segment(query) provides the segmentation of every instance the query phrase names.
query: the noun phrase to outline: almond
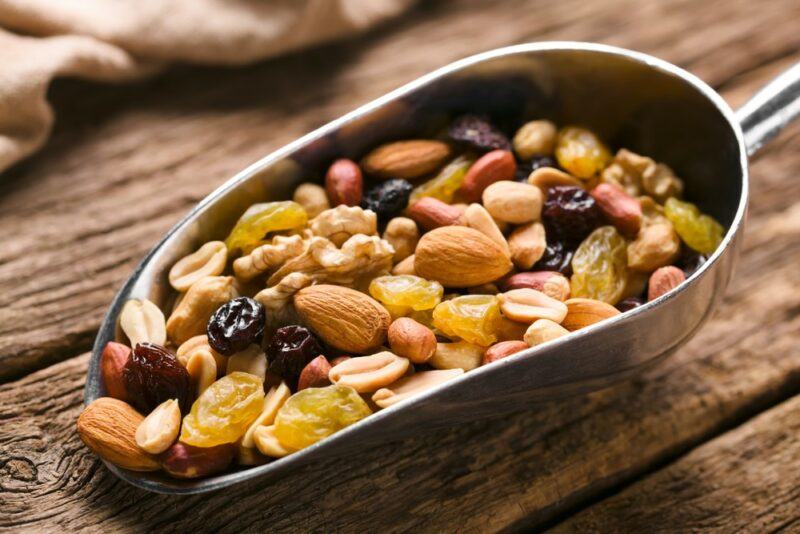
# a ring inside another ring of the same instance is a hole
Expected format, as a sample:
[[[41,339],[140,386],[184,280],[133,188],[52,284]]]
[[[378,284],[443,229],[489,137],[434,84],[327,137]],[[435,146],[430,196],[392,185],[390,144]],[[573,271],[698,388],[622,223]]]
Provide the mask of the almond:
[[[605,216],[621,233],[630,236],[636,236],[641,226],[642,220],[642,209],[639,201],[629,195],[620,187],[606,183],[600,183],[590,193]]]
[[[101,360],[101,372],[107,395],[114,398],[124,401],[128,401],[128,394],[122,376],[122,371],[131,354],[132,350],[125,345],[114,342],[108,342],[102,353]]]
[[[455,207],[432,197],[424,197],[407,207],[407,215],[421,227],[426,231],[443,226],[461,224],[463,217],[462,211]]]
[[[566,316],[560,325],[570,331],[574,331],[622,313],[611,305],[607,303],[593,299],[579,298],[572,298],[565,302],[568,311]]]
[[[504,358],[521,351],[529,348],[528,344],[523,341],[511,340],[513,341],[505,341],[494,344],[484,353],[483,359],[481,365],[485,365]]]
[[[428,361],[433,355],[436,349],[436,337],[432,330],[411,318],[401,317],[394,321],[390,326],[388,333],[388,338],[391,349],[396,354],[407,359],[416,364],[422,364]]]
[[[680,269],[674,266],[662,267],[653,272],[649,279],[648,288],[648,301],[654,300],[667,293],[681,284],[685,279],[685,273]]]
[[[390,315],[382,305],[367,295],[356,290],[339,286],[322,284],[304,288],[294,295],[294,305],[302,321],[332,347],[350,353],[364,353],[377,348],[384,343],[391,320]]]
[[[368,153],[361,161],[361,165],[366,173],[384,179],[393,178],[414,179],[437,170],[451,155],[450,147],[444,142],[433,140],[409,140],[389,143],[380,146]]]
[[[144,417],[132,407],[123,401],[107,397],[101,397],[85,407],[77,422],[77,430],[82,441],[99,456],[110,463],[126,469],[137,471],[154,471],[159,469],[159,464],[154,457],[144,451],[137,445],[135,436],[138,427],[144,421]]]
[[[495,242],[477,230],[461,226],[448,226],[435,229],[423,235],[419,242],[415,253],[414,270],[421,277],[437,281],[447,287],[468,287],[493,282],[510,271],[513,266],[507,253]]]
[[[466,200],[470,202],[479,202],[486,187],[494,183],[503,180],[513,180],[516,170],[516,162],[512,152],[503,150],[495,150],[485,154],[470,167],[464,178],[460,191]]]
[[[358,206],[361,201],[363,189],[363,179],[361,170],[357,164],[353,161],[348,159],[338,159],[329,168],[325,180],[325,189],[331,206],[335,207],[343,204],[349,206]]]
[[[503,291],[526,288],[538,290],[548,296],[561,301],[566,301],[570,295],[571,289],[569,280],[561,273],[554,271],[539,271],[535,272],[529,272],[517,273],[505,279],[502,284]]]
[[[313,359],[304,367],[299,376],[297,390],[299,391],[311,387],[323,387],[331,384],[328,375],[331,369],[331,365],[323,354]]]

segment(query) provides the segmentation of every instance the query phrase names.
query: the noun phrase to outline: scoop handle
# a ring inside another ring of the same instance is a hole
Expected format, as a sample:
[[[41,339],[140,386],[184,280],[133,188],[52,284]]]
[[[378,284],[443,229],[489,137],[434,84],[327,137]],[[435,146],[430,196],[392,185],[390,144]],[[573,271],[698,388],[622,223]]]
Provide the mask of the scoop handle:
[[[800,115],[800,63],[797,63],[764,86],[743,105],[736,113],[736,117],[744,133],[744,140],[748,155],[751,156],[760,150],[764,144],[773,138],[787,125]]]

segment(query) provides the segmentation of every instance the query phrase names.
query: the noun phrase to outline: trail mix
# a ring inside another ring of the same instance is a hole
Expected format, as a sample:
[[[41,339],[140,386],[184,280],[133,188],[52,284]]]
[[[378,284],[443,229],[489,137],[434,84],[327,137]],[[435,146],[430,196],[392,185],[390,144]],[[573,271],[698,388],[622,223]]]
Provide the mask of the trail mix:
[[[106,396],[91,403],[78,419],[78,430],[84,442],[103,458],[127,470],[162,471],[179,478],[203,477],[225,470],[232,464],[255,465],[299,451],[366,417],[482,366],[635,308],[676,288],[720,245],[725,229],[682,197],[683,183],[668,166],[622,148],[614,155],[592,131],[571,125],[560,129],[545,119],[526,123],[510,138],[481,116],[467,115],[457,118],[442,138],[405,140],[382,144],[357,162],[342,158],[329,166],[322,186],[306,182],[296,189],[292,200],[256,203],[243,213],[224,241],[209,242],[176,263],[167,276],[177,295],[173,308],[161,310],[149,300],[130,300],[120,312],[120,328],[127,343],[108,342],[101,363]]]

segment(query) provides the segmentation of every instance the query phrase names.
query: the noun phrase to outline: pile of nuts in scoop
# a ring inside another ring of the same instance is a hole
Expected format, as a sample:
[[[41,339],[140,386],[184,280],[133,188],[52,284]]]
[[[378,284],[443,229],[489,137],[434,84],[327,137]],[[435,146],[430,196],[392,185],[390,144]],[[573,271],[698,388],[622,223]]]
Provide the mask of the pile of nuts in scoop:
[[[130,300],[119,315],[126,343],[109,342],[101,359],[106,396],[88,405],[77,422],[82,440],[103,458],[123,468],[142,471],[161,470],[175,477],[200,477],[226,470],[231,464],[256,465],[298,451],[377,411],[411,398],[471,370],[624,312],[663,295],[684,281],[723,240],[724,227],[681,198],[683,183],[668,166],[622,148],[615,155],[589,130],[572,126],[559,129],[551,122],[539,119],[522,125],[511,139],[482,117],[467,114],[456,119],[442,138],[405,140],[380,145],[357,162],[340,158],[328,168],[323,186],[306,182],[296,189],[293,200],[256,203],[243,214],[225,240],[209,242],[173,265],[168,278],[178,296],[172,309],[161,310],[149,300]]]

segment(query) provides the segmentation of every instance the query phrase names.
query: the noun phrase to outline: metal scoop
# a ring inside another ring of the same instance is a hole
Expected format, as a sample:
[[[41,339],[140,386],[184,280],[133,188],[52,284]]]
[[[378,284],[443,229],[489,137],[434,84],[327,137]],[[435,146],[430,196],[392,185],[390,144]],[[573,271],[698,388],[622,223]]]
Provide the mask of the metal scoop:
[[[495,117],[547,117],[560,124],[582,124],[594,130],[612,146],[625,147],[668,164],[686,181],[686,196],[728,228],[719,249],[679,288],[634,310],[470,372],[429,392],[381,411],[308,448],[268,464],[195,481],[174,480],[155,473],[136,473],[108,466],[125,481],[147,490],[173,494],[206,492],[258,477],[275,479],[315,459],[358,450],[371,444],[399,439],[440,427],[526,407],[533,401],[556,398],[606,387],[673,353],[697,331],[719,303],[730,278],[741,239],[748,198],[748,158],[800,112],[800,64],[779,76],[735,113],[715,91],[693,75],[669,63],[644,54],[602,45],[570,42],[548,42],[502,48],[463,59],[424,76],[300,138],[243,170],[203,200],[150,251],[113,300],[96,338],[85,390],[85,404],[105,394],[100,375],[100,357],[106,342],[118,339],[117,318],[126,299],[147,297],[164,309],[170,309],[172,294],[166,274],[172,264],[208,240],[223,239],[241,213],[254,202],[287,199],[299,182],[321,175],[332,159],[343,156],[356,158],[384,140],[431,135],[459,112],[487,113]]]

